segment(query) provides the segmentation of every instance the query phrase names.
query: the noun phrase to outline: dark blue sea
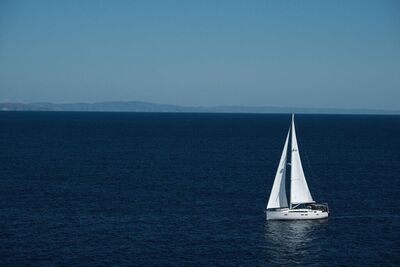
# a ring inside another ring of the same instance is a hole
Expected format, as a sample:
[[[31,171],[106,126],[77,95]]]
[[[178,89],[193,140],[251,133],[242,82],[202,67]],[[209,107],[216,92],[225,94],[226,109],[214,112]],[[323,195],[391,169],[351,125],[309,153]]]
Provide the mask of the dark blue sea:
[[[105,113],[30,112],[0,112],[0,266],[289,266],[395,266],[400,264],[400,116],[334,115],[296,115],[296,124],[300,152],[309,187],[315,200],[329,203],[331,216],[328,220],[314,221],[266,222],[264,211],[290,121],[290,115],[244,114]]]

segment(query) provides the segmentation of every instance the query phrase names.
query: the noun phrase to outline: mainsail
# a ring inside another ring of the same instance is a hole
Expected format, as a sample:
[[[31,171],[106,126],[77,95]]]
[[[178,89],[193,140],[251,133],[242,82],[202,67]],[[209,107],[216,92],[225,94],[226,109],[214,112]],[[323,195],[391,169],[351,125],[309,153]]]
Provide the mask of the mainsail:
[[[290,200],[291,204],[311,203],[314,202],[311,195],[305,178],[299,153],[296,135],[295,128],[294,119],[294,115],[292,115],[292,133],[291,148],[292,146],[291,153],[291,183]]]
[[[267,209],[276,208],[284,208],[288,207],[286,192],[285,185],[286,170],[287,160],[287,153],[288,143],[290,132],[290,127],[289,129],[283,150],[275,178],[271,192],[267,207]]]

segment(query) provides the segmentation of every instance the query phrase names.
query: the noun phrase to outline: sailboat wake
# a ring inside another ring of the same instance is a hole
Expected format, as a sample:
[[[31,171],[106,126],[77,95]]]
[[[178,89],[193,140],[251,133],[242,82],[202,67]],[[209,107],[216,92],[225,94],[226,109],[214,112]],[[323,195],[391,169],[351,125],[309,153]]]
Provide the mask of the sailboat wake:
[[[349,215],[335,216],[330,218],[333,219],[342,219],[359,218],[374,218],[372,219],[379,218],[400,218],[400,215],[390,214],[367,214],[365,215]]]

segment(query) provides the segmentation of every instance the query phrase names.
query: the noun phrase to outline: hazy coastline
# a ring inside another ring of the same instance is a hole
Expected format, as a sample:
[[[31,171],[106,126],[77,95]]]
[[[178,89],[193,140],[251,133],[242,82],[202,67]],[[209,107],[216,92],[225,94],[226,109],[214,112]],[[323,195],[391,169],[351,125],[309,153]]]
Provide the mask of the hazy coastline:
[[[101,112],[179,112],[202,113],[294,113],[317,114],[395,114],[393,115],[400,114],[399,110],[364,109],[326,108],[313,108],[291,107],[252,106],[214,106],[210,107],[194,106],[185,106],[162,104],[138,101],[109,101],[105,102],[88,103],[84,102],[76,103],[58,103],[44,102],[22,103],[9,102],[7,103],[0,103],[0,111],[58,111]]]

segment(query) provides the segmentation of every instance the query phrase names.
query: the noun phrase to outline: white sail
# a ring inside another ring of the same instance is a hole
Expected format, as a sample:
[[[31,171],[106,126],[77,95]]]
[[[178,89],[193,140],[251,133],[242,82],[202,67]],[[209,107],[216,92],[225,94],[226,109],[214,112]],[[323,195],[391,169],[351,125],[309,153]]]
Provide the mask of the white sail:
[[[294,119],[294,115],[292,115],[292,136],[291,145],[292,149],[291,150],[291,181],[290,202],[293,204],[310,203],[314,202],[310,193],[305,177],[299,153],[296,135],[295,128]]]
[[[288,207],[286,192],[285,185],[286,170],[287,160],[287,153],[288,143],[290,132],[290,127],[289,129],[283,150],[274,181],[270,196],[267,207],[267,209],[276,208],[284,208]]]

